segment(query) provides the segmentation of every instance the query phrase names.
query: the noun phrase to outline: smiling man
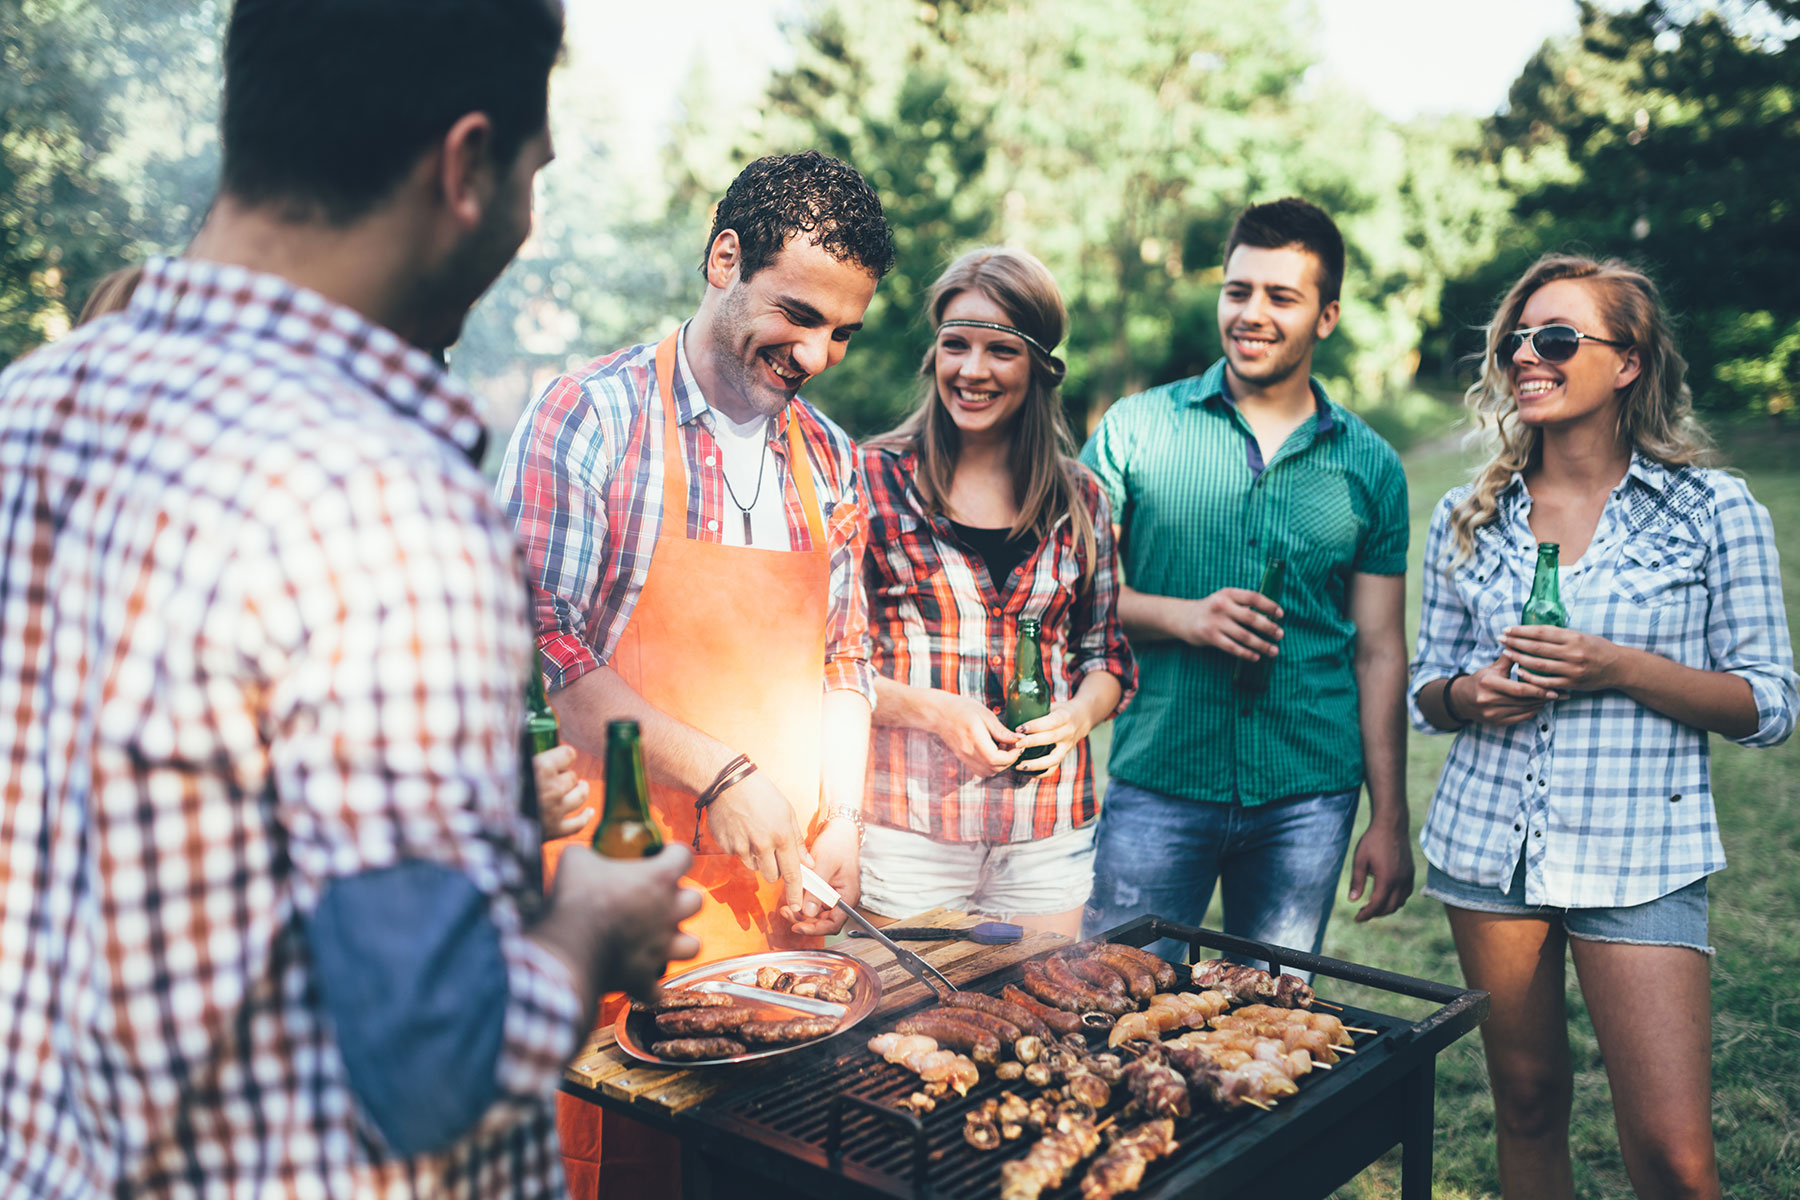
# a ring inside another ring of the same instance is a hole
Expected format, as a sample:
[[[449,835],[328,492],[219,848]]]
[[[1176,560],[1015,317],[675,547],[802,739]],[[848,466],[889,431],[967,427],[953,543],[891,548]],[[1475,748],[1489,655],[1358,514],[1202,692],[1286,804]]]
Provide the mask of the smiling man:
[[[1229,234],[1218,318],[1224,357],[1203,374],[1124,399],[1110,409],[1084,451],[1119,515],[1123,586],[1118,609],[1141,665],[1139,697],[1117,722],[1098,836],[1094,891],[1083,920],[1087,936],[1147,912],[1199,926],[1216,883],[1221,883],[1227,932],[1317,953],[1333,902],[1361,791],[1367,783],[1372,821],[1355,852],[1349,897],[1366,900],[1358,921],[1398,910],[1413,887],[1403,777],[1405,743],[1403,607],[1408,514],[1405,478],[1396,453],[1360,419],[1332,401],[1310,374],[1315,348],[1336,327],[1345,256],[1341,235],[1325,212],[1291,197],[1247,209]],[[1258,594],[1267,563],[1285,562],[1285,584],[1278,600]]]
[[[699,851],[688,882],[706,895],[701,914],[688,923],[708,961],[767,948],[812,945],[843,922],[800,891],[799,864],[806,859],[852,903],[858,898],[862,797],[873,690],[860,562],[868,528],[850,439],[797,392],[843,357],[894,251],[877,195],[851,166],[811,151],[761,159],[744,169],[720,202],[702,266],[707,288],[695,316],[660,342],[614,352],[557,381],[522,414],[497,485],[527,550],[541,660],[565,739],[579,750],[578,768],[598,795],[603,777],[600,755],[607,721],[628,717],[641,722],[655,816],[667,840]],[[676,1173],[672,1143],[610,1115],[604,1125],[603,1195],[672,1195]],[[572,1189],[590,1198],[602,1143],[592,1107],[565,1099],[561,1124]]]

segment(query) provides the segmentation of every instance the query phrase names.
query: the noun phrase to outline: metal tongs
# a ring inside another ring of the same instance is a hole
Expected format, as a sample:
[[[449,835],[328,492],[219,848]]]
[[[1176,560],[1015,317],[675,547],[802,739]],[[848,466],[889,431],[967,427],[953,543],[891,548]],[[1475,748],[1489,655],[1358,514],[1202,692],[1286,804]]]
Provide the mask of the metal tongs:
[[[812,869],[802,864],[800,869],[804,889],[826,904],[843,912],[850,923],[858,927],[865,934],[889,950],[904,969],[927,985],[939,999],[958,989],[948,978],[917,955],[894,942],[841,898],[838,892]]]

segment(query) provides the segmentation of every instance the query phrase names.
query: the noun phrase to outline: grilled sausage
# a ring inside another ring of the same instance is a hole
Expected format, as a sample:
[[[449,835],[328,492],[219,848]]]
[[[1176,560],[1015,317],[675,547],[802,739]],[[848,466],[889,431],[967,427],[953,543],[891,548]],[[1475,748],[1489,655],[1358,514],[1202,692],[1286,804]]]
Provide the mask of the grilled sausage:
[[[972,1009],[992,1014],[1047,1042],[1054,1041],[1057,1031],[1053,1030],[1031,1009],[1008,1000],[979,993],[959,991],[950,993],[944,1001],[952,1007]]]
[[[1123,952],[1125,948],[1108,943],[1084,943],[1088,956],[1104,963],[1118,973],[1126,982],[1128,994],[1140,1002],[1150,999],[1157,991],[1156,978],[1141,961],[1127,953]]]
[[[836,1030],[839,1023],[836,1017],[804,1017],[787,1019],[748,1021],[738,1027],[736,1034],[746,1042],[760,1044],[784,1044],[810,1040],[828,1035]]]
[[[660,991],[655,1000],[648,1004],[634,1000],[631,1005],[632,1011],[638,1013],[659,1013],[691,1008],[731,1006],[736,1002],[731,996],[719,993],[684,990]]]
[[[1071,992],[1077,997],[1081,1011],[1102,1011],[1117,1016],[1135,1009],[1135,1004],[1121,992],[1116,994],[1089,985],[1061,959],[1053,957],[1043,961],[1043,969],[1051,982]]]
[[[963,1052],[978,1063],[992,1064],[998,1062],[1000,1057],[1000,1041],[994,1034],[969,1022],[951,1017],[915,1015],[898,1021],[894,1029],[903,1034],[914,1034],[934,1038],[942,1046]]]
[[[755,1012],[749,1008],[726,1006],[722,1007],[704,1007],[660,1013],[654,1018],[658,1033],[671,1037],[682,1038],[729,1034],[754,1018]]]
[[[1178,978],[1176,968],[1165,960],[1140,948],[1117,943],[1109,943],[1115,951],[1120,951],[1139,963],[1143,968],[1151,972],[1158,990],[1166,992],[1175,991]]]
[[[746,1053],[746,1046],[742,1043],[726,1037],[701,1037],[697,1038],[682,1038],[652,1043],[651,1052],[660,1058],[681,1061],[729,1057]]]
[[[1003,999],[1035,1016],[1056,1034],[1081,1033],[1084,1027],[1080,1017],[1073,1012],[1050,1006],[1011,983],[1003,988],[1002,995]]]
[[[1082,1008],[1082,992],[1072,989],[1051,977],[1044,963],[1037,961],[1028,961],[1021,968],[1021,985],[1023,989],[1049,1006],[1071,1012],[1080,1012]]]
[[[1122,996],[1128,994],[1125,979],[1108,964],[1102,960],[1084,955],[1070,954],[1065,956],[1059,956],[1076,976],[1091,986]]]
[[[932,1017],[944,1017],[965,1022],[987,1030],[1000,1040],[1003,1047],[1011,1047],[1024,1036],[1024,1030],[1014,1023],[1003,1018],[975,1008],[955,1006],[941,1006],[926,1010],[918,1015]]]

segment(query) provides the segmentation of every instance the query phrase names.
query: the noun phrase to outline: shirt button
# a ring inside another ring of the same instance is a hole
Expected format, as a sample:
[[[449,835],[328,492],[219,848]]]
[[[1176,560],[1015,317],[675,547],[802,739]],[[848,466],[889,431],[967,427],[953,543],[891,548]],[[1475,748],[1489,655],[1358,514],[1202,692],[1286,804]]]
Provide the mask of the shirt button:
[[[1677,802],[1681,800],[1683,796],[1679,793],[1671,795],[1670,802]]]
[[[1001,615],[1001,609],[997,606],[990,606],[989,613],[991,616],[998,617]]]
[[[1542,830],[1534,832],[1534,837],[1541,840],[1542,836]]]
[[[990,655],[989,661],[991,665],[998,666],[1001,662],[1001,657],[998,655]]]
[[[709,520],[707,523],[707,527],[709,531],[717,531],[719,527],[717,520]]]
[[[1533,781],[1534,777],[1530,772],[1525,775],[1525,780],[1529,782]]]
[[[1515,823],[1514,827],[1515,831],[1522,831],[1522,823]]]
[[[1545,732],[1549,732],[1549,726],[1546,724],[1540,724],[1540,731]]]
[[[1547,778],[1540,778],[1538,782],[1540,789],[1546,789],[1548,785]]]
[[[705,465],[710,466],[716,466],[716,456],[708,455],[705,460]]]

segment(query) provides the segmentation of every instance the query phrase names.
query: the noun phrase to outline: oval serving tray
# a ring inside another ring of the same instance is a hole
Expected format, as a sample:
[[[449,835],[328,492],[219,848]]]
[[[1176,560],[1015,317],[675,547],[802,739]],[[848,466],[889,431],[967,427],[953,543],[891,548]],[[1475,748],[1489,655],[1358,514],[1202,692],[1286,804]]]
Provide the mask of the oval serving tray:
[[[684,1060],[665,1059],[652,1053],[648,1047],[663,1038],[656,1031],[652,1014],[634,1012],[629,1004],[618,1014],[614,1032],[620,1049],[646,1063],[677,1068],[718,1065],[765,1059],[828,1040],[854,1027],[874,1011],[883,991],[878,973],[860,958],[835,950],[774,950],[739,956],[703,964],[659,981],[659,987],[669,991],[701,985],[743,986],[752,981],[759,967],[774,966],[800,977],[813,974],[838,974],[848,968],[854,975],[853,1000],[847,1005],[829,1005],[845,1011],[836,1029],[823,1037],[789,1044],[748,1049],[743,1054],[712,1059]],[[741,1005],[757,1009],[771,1019],[820,1015],[820,1002],[763,991],[754,1000],[734,991],[734,999]]]

